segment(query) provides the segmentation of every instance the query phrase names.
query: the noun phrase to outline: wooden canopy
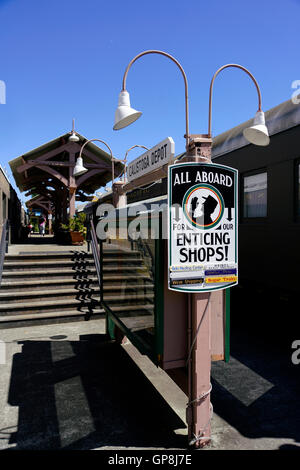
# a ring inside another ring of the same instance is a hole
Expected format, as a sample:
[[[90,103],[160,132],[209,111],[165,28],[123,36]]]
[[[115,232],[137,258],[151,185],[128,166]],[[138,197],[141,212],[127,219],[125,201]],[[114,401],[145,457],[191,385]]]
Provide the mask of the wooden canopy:
[[[9,162],[16,184],[21,192],[27,191],[26,196],[42,197],[44,206],[47,200],[59,219],[65,220],[67,216],[67,209],[69,205],[69,216],[73,216],[75,212],[75,200],[86,201],[90,199],[91,195],[99,188],[106,185],[112,178],[112,160],[109,154],[91,142],[85,145],[82,153],[83,165],[89,170],[84,174],[77,177],[73,177],[73,171],[82,146],[88,139],[79,134],[75,133],[79,140],[78,142],[69,142],[71,131],[29,152],[14,159]],[[113,162],[115,178],[123,172],[124,165],[119,162]]]

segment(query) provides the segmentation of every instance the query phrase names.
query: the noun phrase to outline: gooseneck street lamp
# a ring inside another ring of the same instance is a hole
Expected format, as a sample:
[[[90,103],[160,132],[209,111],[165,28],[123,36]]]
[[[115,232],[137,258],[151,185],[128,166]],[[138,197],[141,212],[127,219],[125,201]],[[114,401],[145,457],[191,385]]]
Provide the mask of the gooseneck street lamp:
[[[129,152],[135,148],[142,148],[146,150],[149,150],[149,148],[142,145],[139,145],[137,144],[129,148],[126,152],[125,157],[123,161],[125,166],[124,171],[124,177],[123,179],[125,184],[126,179],[127,167],[127,157]]]
[[[215,79],[220,72],[226,68],[232,67],[241,69],[250,76],[254,83],[257,91],[258,97],[258,110],[254,118],[253,126],[244,129],[243,134],[246,139],[251,143],[257,145],[264,146],[268,145],[270,140],[269,137],[268,130],[265,124],[265,118],[264,113],[261,108],[261,94],[260,89],[257,82],[255,78],[249,70],[242,66],[238,64],[226,64],[218,69],[215,73],[211,81],[209,95],[209,107],[208,130],[208,137],[213,137],[211,132],[212,128],[212,92]]]
[[[186,148],[188,151],[189,139],[189,119],[188,96],[188,87],[187,78],[183,68],[179,62],[175,58],[169,54],[163,51],[157,50],[148,50],[139,54],[132,59],[128,65],[126,69],[123,77],[122,90],[119,95],[118,105],[117,109],[115,113],[115,122],[113,128],[114,130],[118,130],[123,128],[129,125],[137,120],[142,114],[140,111],[137,111],[130,106],[130,99],[128,91],[126,89],[126,82],[128,73],[133,63],[141,57],[148,54],[159,54],[164,56],[172,60],[179,68],[182,74],[184,80],[185,90],[185,110],[186,130],[185,134],[186,144]]]
[[[189,294],[188,323],[188,343],[189,347],[188,372],[188,394],[189,398],[188,409],[188,415],[189,437],[194,432],[194,439],[189,442],[197,447],[205,445],[210,439],[210,425],[211,415],[210,394],[211,390],[210,379],[211,356],[210,345],[210,294],[202,293]],[[204,161],[211,164],[211,153],[212,139],[211,130],[212,96],[213,85],[216,77],[223,69],[230,67],[236,67],[247,73],[252,79],[256,87],[258,95],[258,110],[255,116],[253,125],[243,131],[244,137],[251,143],[258,145],[268,145],[269,141],[268,131],[265,122],[264,114],[261,108],[261,95],[259,87],[253,75],[244,67],[237,64],[227,64],[218,69],[212,79],[210,87],[209,102],[208,134],[194,135],[189,135],[188,102],[188,88],[186,75],[182,67],[176,59],[165,52],[154,50],[148,50],[139,54],[131,60],[126,69],[123,78],[123,84],[115,116],[114,130],[124,128],[138,119],[142,113],[131,108],[129,94],[126,88],[126,78],[131,65],[138,59],[144,55],[154,53],[163,55],[174,61],[181,70],[185,85],[185,103],[186,131],[185,135],[186,143],[186,155],[185,160],[190,161],[194,156],[197,162]],[[202,332],[202,344],[198,336],[200,325]],[[194,347],[194,360],[191,353]],[[192,343],[191,333],[195,339]],[[199,376],[201,372],[201,381]]]
[[[112,151],[108,144],[104,141],[100,139],[90,139],[83,144],[80,150],[80,153],[76,163],[76,165],[74,169],[73,176],[78,176],[88,171],[83,165],[82,153],[84,148],[88,143],[97,141],[105,145],[108,149],[110,153],[112,165],[112,185],[114,182],[114,162],[123,162],[123,160],[120,160],[113,157]]]

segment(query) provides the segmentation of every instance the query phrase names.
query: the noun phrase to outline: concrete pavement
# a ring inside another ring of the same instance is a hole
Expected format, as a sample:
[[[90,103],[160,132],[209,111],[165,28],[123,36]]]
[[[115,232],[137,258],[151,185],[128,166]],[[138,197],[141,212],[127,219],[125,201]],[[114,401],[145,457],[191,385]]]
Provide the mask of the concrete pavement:
[[[0,449],[187,449],[187,432],[185,420],[186,396],[163,371],[153,365],[147,357],[141,355],[130,343],[120,346],[106,339],[104,319],[67,324],[31,326],[24,328],[13,328],[0,331],[0,340],[5,343],[5,364],[0,364]],[[212,369],[212,401],[214,408],[212,423],[212,442],[208,449],[252,450],[259,449],[287,449],[300,450],[300,415],[298,403],[299,391],[299,367],[291,364],[289,352],[285,354],[269,347],[267,351],[264,342],[233,330],[232,335],[232,356],[229,363],[214,363]]]

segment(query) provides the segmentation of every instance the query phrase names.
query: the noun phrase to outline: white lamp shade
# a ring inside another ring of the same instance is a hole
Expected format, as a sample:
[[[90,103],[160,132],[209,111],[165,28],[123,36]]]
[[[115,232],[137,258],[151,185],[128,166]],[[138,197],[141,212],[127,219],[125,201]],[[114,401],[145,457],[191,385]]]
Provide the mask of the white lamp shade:
[[[253,126],[248,128],[244,129],[243,134],[246,139],[251,143],[261,146],[267,146],[270,141],[268,130],[265,124],[265,117],[263,111],[258,111],[255,116]]]
[[[74,131],[73,131],[69,138],[68,139],[69,142],[78,142],[80,139],[79,138]]]
[[[137,111],[130,106],[130,99],[129,94],[126,90],[121,92],[119,96],[118,105],[117,109],[115,113],[115,120],[113,128],[114,130],[118,130],[123,128],[129,125],[138,119],[142,114],[141,112]]]
[[[88,170],[83,166],[83,162],[82,157],[78,157],[75,167],[74,166],[73,176],[78,176],[83,174],[87,172]]]

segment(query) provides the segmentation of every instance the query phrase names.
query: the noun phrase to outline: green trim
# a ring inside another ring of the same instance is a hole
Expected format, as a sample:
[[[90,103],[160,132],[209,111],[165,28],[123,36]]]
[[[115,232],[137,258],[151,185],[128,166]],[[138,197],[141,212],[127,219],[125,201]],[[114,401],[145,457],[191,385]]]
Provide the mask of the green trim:
[[[230,356],[230,289],[226,289],[224,294],[225,296],[225,345],[224,358],[225,362],[229,362]]]
[[[188,293],[194,293],[209,292],[217,290],[225,290],[238,284],[238,281],[233,283],[227,284],[224,286],[218,286],[214,288],[201,289],[201,291],[197,290],[195,290],[189,289],[191,290],[185,289],[185,290],[180,288],[172,287],[170,287],[171,290],[183,292]]]
[[[106,330],[112,340],[115,340],[115,336],[114,332],[115,328],[115,324],[109,315],[106,312]],[[103,304],[102,305],[103,307]]]
[[[141,353],[147,355],[154,363],[154,357],[153,353],[152,348],[135,334],[130,331],[122,321],[122,320],[115,315],[104,301],[102,305],[105,311],[109,318],[110,329],[112,328],[114,323],[124,334]]]

